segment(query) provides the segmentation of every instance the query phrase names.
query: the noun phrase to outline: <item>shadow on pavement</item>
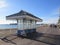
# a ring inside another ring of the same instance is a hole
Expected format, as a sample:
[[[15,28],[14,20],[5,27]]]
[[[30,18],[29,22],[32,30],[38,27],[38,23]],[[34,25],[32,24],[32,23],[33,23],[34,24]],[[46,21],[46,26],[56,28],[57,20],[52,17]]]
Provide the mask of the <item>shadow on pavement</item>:
[[[43,33],[41,33],[35,32],[37,33],[29,34],[29,36],[25,37],[20,37],[22,36],[18,37],[17,35],[10,35],[0,39],[4,41],[4,42],[11,43],[17,45],[16,43],[11,40],[13,40],[19,38],[25,39],[24,38],[36,41],[40,42],[51,45],[60,45],[60,35],[55,35]],[[8,39],[8,37],[12,37],[13,36],[17,36],[11,39]]]
[[[23,37],[31,40],[33,40],[44,43],[51,45],[60,45],[60,35],[54,35],[50,34],[40,33],[36,32],[35,34],[32,34],[27,37]]]

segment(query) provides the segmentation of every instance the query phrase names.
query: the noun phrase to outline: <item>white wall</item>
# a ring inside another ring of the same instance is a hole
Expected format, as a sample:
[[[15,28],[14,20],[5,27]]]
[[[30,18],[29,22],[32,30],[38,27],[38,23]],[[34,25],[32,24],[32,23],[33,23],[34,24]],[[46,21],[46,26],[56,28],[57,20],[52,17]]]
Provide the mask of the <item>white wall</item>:
[[[34,20],[31,24],[31,29],[34,28],[36,28],[36,22]]]
[[[30,20],[25,20],[23,23],[23,19],[19,19],[21,20],[18,20],[18,30],[30,29],[36,28],[36,22],[34,21],[33,20],[31,24]]]
[[[23,20],[21,19],[19,20],[18,21],[18,30],[23,30]]]

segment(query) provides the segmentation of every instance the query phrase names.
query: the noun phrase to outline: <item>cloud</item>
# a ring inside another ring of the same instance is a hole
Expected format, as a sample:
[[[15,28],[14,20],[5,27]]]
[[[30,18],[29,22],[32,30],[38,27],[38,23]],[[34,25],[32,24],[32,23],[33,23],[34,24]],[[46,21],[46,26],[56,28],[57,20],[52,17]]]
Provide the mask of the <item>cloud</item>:
[[[6,1],[2,0],[0,0],[0,8],[4,8],[7,7],[8,3],[7,5]]]
[[[38,22],[38,24],[42,24],[40,23],[47,24],[57,24],[58,20],[58,17],[42,17],[43,21],[42,22]]]
[[[58,18],[54,17],[56,18],[49,18],[43,21],[43,23],[52,24],[57,24],[58,20]]]
[[[59,17],[59,9],[60,7],[57,8],[51,11],[51,14],[50,12],[49,17],[41,17],[43,18],[43,22],[41,23],[53,24],[57,24]]]
[[[53,10],[52,9],[51,15],[56,15],[54,16],[58,15],[58,17],[60,12],[58,11],[60,11],[60,7],[57,8]]]

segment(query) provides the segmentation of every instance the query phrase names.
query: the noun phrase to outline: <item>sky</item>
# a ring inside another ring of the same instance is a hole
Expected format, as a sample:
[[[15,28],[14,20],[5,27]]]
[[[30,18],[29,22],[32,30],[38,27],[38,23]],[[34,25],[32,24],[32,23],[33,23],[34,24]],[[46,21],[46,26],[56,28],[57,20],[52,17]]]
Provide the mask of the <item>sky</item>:
[[[50,24],[59,22],[58,21],[59,15],[60,1],[60,0],[0,0],[0,24],[7,24],[15,22],[15,21],[6,20],[6,16],[16,13],[17,13],[21,10],[24,10],[30,13],[31,13],[36,16],[44,20],[43,21],[43,22],[40,23],[45,23]]]

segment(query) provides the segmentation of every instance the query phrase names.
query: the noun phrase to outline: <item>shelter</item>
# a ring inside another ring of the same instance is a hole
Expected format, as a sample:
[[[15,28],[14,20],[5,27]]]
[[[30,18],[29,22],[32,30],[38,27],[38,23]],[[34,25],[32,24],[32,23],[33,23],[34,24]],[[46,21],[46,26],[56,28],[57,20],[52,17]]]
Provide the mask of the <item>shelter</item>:
[[[18,25],[17,27],[18,29],[18,31],[17,31],[19,35],[27,35],[25,34],[36,32],[36,22],[41,22],[43,20],[33,15],[32,14],[22,10],[20,12],[7,16],[6,17],[7,20],[16,20]]]

